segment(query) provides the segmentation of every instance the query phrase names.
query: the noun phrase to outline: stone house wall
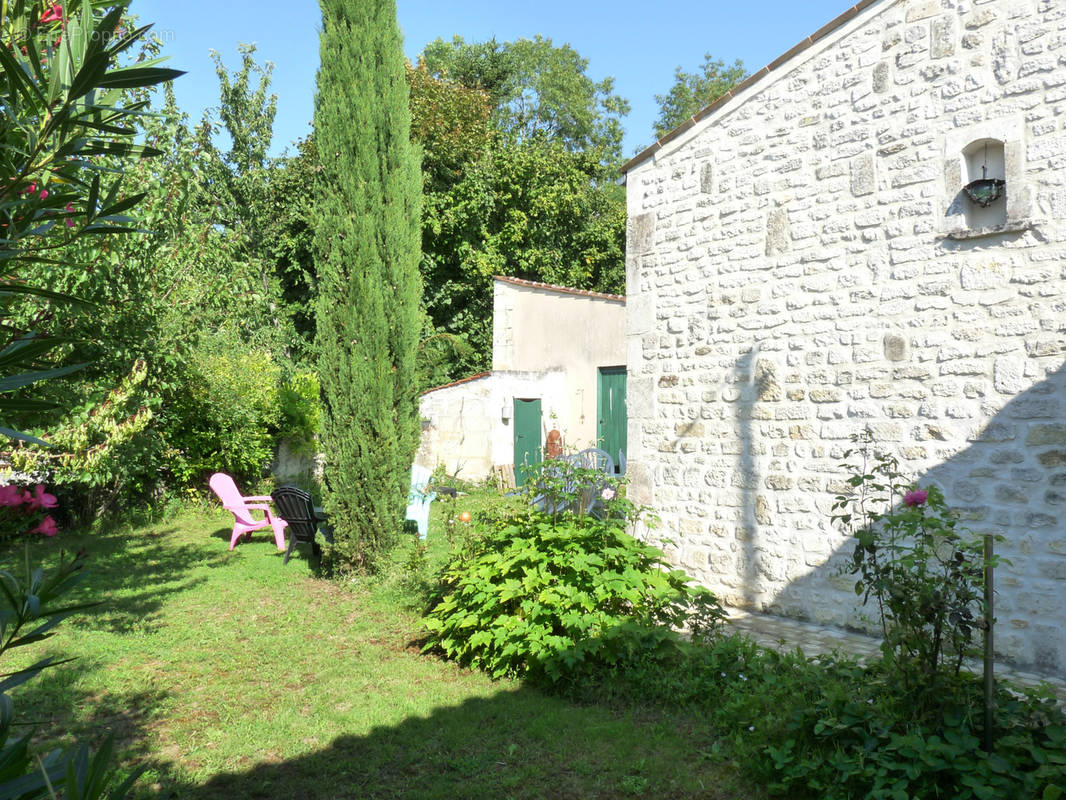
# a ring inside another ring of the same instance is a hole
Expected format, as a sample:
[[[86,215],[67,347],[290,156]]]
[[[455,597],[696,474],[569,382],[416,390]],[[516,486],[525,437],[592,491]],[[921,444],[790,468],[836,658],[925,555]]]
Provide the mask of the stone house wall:
[[[662,522],[649,536],[670,541],[670,557],[733,604],[841,625],[864,626],[851,579],[838,571],[849,551],[847,537],[830,522],[832,499],[844,486],[841,458],[851,436],[867,427],[920,483],[937,483],[973,531],[1004,534],[1002,555],[1012,561],[997,571],[997,646],[1004,657],[1061,676],[1066,668],[1066,223],[1066,4],[1044,0],[875,0],[824,28],[686,129],[660,142],[627,165],[628,229],[627,251],[629,466],[632,498],[654,507]],[[1006,181],[1006,197],[982,210],[960,192],[982,165]]]

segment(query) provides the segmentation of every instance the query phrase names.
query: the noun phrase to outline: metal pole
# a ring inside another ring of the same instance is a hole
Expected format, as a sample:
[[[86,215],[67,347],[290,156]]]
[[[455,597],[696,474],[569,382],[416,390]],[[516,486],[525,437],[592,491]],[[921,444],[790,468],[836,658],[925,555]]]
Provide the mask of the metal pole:
[[[994,746],[993,713],[994,690],[993,603],[993,536],[987,533],[984,537],[984,590],[985,612],[984,641],[984,746],[985,753],[992,753]]]

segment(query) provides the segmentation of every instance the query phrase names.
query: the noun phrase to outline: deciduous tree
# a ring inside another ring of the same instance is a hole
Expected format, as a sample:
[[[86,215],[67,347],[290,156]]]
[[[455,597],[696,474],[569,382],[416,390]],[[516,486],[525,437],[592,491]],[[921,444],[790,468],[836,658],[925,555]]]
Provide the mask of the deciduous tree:
[[[538,37],[508,44],[434,41],[409,73],[414,139],[422,146],[425,195],[421,267],[425,287],[424,306],[431,323],[424,340],[433,344],[457,342],[466,346],[422,349],[444,357],[425,373],[439,382],[488,368],[491,356],[492,275],[500,274],[606,292],[624,292],[624,191],[614,182],[613,166],[620,148],[620,116],[626,105],[610,93],[610,79],[597,84],[585,75],[586,62],[569,47],[554,47],[549,40]]]
[[[623,134],[622,119],[629,111],[628,101],[614,93],[613,77],[595,81],[587,75],[588,62],[567,44],[556,46],[551,39],[537,35],[533,39],[521,38],[513,42],[468,43],[456,35],[449,43],[440,38],[427,45],[421,58],[431,75],[450,80],[460,85],[485,91],[491,100],[496,128],[522,141],[538,139],[559,144],[569,151],[595,151],[606,172],[618,165]]]
[[[728,66],[721,60],[716,60],[707,52],[701,66],[693,73],[686,72],[679,65],[675,71],[675,83],[666,94],[654,96],[660,107],[660,114],[654,125],[655,137],[660,138],[737,85],[748,75],[740,59]]]

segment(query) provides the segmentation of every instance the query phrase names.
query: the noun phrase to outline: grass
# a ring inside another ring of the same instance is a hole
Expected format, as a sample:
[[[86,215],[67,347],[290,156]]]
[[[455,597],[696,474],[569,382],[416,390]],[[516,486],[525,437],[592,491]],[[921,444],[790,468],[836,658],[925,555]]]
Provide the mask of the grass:
[[[199,508],[154,525],[95,534],[67,534],[33,544],[31,560],[55,561],[60,549],[87,548],[92,574],[83,591],[102,601],[96,609],[63,623],[54,639],[5,660],[4,671],[48,653],[77,657],[14,691],[19,720],[33,720],[43,746],[117,733],[124,769],[147,765],[134,797],[227,798],[725,798],[761,796],[714,757],[714,734],[698,715],[627,706],[576,705],[515,682],[497,681],[420,653],[418,607],[407,567],[420,561],[411,542],[400,548],[384,578],[341,584],[318,578],[302,551],[285,566],[267,530],[229,552],[230,516]],[[442,516],[485,506],[485,497],[477,495],[435,503],[428,558],[438,560],[446,548]],[[3,557],[2,567],[22,571],[22,547]]]

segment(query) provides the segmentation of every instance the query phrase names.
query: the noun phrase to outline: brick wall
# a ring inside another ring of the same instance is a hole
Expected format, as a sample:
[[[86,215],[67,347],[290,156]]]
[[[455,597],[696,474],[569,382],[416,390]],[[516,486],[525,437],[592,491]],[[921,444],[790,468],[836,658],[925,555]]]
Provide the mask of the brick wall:
[[[1003,656],[1062,676],[1066,668],[1066,290],[1066,4],[1046,0],[882,0],[808,47],[628,171],[627,292],[631,493],[654,508],[663,522],[650,536],[671,541],[670,556],[732,603],[836,624],[863,625],[850,579],[838,572],[850,546],[830,522],[830,505],[844,478],[839,465],[851,435],[868,426],[921,483],[938,483],[974,531],[1004,533],[1003,554],[1014,563],[999,570],[997,643]],[[1007,181],[1006,197],[981,210],[960,189],[985,164]]]

